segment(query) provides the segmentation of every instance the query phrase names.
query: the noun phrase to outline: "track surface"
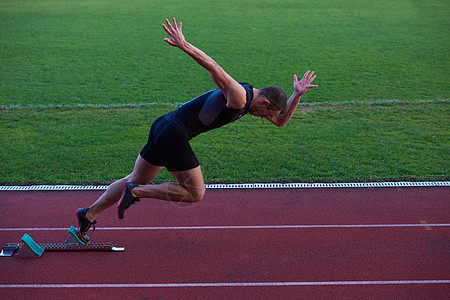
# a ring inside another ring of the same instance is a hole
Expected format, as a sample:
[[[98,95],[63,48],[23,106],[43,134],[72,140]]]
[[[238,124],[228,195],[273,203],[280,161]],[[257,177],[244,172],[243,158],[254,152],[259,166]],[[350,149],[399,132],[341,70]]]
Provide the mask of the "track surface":
[[[450,191],[448,187],[415,187],[408,188],[261,189],[210,189],[202,202],[191,206],[145,199],[136,207],[127,210],[124,220],[117,220],[115,208],[111,208],[98,218],[98,228],[89,235],[94,242],[110,242],[126,248],[124,252],[47,252],[40,259],[0,258],[0,294],[6,299],[246,299],[450,299],[449,225]],[[36,242],[63,242],[67,236],[67,229],[76,223],[75,209],[90,205],[102,192],[96,191],[73,191],[69,192],[0,192],[0,244],[18,242],[24,233],[31,235]]]

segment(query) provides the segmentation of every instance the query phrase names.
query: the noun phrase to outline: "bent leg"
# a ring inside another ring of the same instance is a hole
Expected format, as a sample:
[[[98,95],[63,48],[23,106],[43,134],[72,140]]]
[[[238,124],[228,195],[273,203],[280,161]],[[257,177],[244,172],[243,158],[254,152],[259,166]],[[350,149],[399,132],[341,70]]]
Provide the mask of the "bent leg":
[[[187,202],[192,203],[197,202],[203,199],[205,192],[205,186],[202,172],[200,166],[184,171],[171,172],[171,175],[176,179],[177,183],[172,182],[168,182],[160,184],[150,185],[141,185],[137,186],[132,190],[133,196],[141,198],[154,198],[174,202]]]
[[[119,201],[125,182],[130,181],[140,184],[147,184],[155,178],[162,169],[162,167],[153,165],[149,163],[145,160],[139,155],[136,160],[133,172],[129,175],[124,178],[120,179],[109,185],[107,189],[97,201],[89,207],[86,217],[91,221],[95,220],[98,215],[118,201]]]

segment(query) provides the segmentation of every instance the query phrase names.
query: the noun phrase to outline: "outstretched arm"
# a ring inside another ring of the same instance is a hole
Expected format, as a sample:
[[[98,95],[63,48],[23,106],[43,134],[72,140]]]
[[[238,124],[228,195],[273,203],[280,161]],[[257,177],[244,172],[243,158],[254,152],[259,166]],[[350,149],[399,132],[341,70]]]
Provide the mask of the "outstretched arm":
[[[172,20],[173,26],[167,18],[166,20],[166,24],[161,25],[170,37],[163,39],[170,45],[180,49],[190,56],[210,73],[212,79],[220,90],[221,90],[227,100],[227,107],[235,109],[242,109],[246,104],[246,93],[244,88],[228,74],[211,58],[202,51],[186,41],[182,31],[182,22],[177,23],[174,17]]]
[[[286,109],[276,117],[271,118],[267,119],[277,126],[281,127],[285,126],[288,121],[290,120],[296,109],[300,100],[301,96],[305,94],[308,89],[318,87],[318,85],[311,85],[312,81],[317,77],[314,75],[314,71],[307,71],[299,82],[296,74],[294,74],[294,91],[287,103]]]

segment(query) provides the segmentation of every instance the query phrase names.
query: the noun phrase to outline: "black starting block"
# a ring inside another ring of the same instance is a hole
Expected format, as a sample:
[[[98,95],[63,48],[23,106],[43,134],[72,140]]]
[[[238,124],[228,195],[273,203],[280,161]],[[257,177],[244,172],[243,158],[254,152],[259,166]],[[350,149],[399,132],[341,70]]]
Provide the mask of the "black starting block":
[[[8,243],[5,245],[0,253],[0,257],[9,257],[13,256],[18,257],[32,257],[39,258],[45,251],[49,252],[78,251],[113,251],[120,252],[126,249],[123,247],[114,247],[112,243],[85,243],[79,239],[76,227],[71,226],[68,237],[64,243],[36,243],[27,233],[20,239],[24,244],[12,243]]]

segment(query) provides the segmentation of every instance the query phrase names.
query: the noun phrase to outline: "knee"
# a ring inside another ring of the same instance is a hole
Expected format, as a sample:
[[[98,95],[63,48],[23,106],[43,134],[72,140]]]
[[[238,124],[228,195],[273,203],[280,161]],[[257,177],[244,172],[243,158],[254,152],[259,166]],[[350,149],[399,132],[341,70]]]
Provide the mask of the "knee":
[[[201,201],[204,197],[206,191],[205,187],[200,187],[202,188],[198,188],[190,189],[189,194],[190,192],[190,199],[192,203],[195,203]]]

